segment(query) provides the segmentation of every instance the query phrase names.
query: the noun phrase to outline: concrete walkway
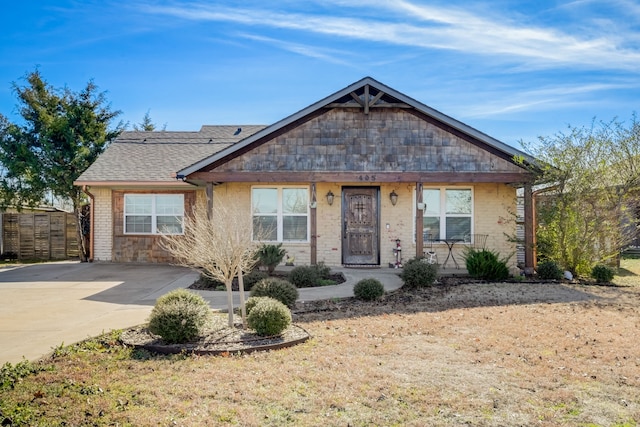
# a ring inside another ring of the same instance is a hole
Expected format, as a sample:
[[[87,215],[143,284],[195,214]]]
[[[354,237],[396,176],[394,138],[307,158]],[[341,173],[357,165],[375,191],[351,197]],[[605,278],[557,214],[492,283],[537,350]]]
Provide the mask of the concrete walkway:
[[[0,366],[6,362],[16,363],[24,359],[34,360],[48,353],[61,344],[67,345],[111,330],[131,327],[145,322],[157,298],[173,289],[187,287],[197,280],[199,274],[186,268],[165,265],[101,263],[58,262],[51,263],[11,266],[0,268]],[[387,268],[373,269],[351,269],[333,268],[334,272],[341,271],[347,280],[344,284],[317,288],[300,289],[300,301],[349,297],[353,295],[353,285],[363,278],[376,278],[383,283],[387,291],[398,289],[402,284],[397,270]],[[198,291],[214,309],[226,309],[226,291]],[[239,304],[239,297],[236,291],[234,297],[235,304]]]

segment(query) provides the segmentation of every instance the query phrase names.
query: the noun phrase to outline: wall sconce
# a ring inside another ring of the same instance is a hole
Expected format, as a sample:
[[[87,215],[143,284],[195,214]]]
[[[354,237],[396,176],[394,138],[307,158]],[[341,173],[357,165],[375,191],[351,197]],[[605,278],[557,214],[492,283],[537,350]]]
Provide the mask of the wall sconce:
[[[392,191],[390,194],[390,199],[393,206],[395,206],[398,200],[398,194],[394,191],[396,190],[392,190]]]
[[[331,206],[333,203],[334,199],[334,195],[331,190],[326,194],[327,203]]]

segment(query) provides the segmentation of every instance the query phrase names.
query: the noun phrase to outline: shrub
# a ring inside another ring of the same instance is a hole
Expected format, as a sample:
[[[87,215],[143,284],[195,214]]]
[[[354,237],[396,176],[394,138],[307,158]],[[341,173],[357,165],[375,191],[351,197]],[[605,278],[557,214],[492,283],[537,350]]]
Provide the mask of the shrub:
[[[538,278],[545,280],[559,280],[563,278],[563,271],[555,261],[547,260],[538,264],[537,268]]]
[[[503,280],[509,278],[509,270],[507,266],[508,257],[507,259],[500,260],[498,254],[487,249],[477,250],[473,248],[466,249],[465,256],[466,267],[470,276],[485,280]]]
[[[320,279],[329,279],[331,275],[331,271],[330,267],[325,265],[323,261],[311,266],[314,270],[315,269]]]
[[[591,272],[591,277],[595,279],[599,283],[609,283],[613,280],[614,276],[614,271],[611,267],[601,264],[597,264],[599,265],[594,266]]]
[[[293,307],[298,297],[298,290],[293,284],[285,280],[274,278],[269,278],[259,281],[251,290],[251,297],[269,297],[279,301],[288,307]]]
[[[168,343],[182,343],[190,341],[202,334],[203,330],[211,318],[212,314],[208,303],[199,295],[184,289],[177,289],[159,297],[150,315],[148,329],[153,333],[160,336]]]
[[[247,320],[248,326],[261,336],[269,336],[281,334],[291,323],[292,319],[290,310],[282,303],[272,298],[256,298],[257,300],[250,310],[247,316]]]
[[[299,266],[293,268],[289,274],[288,278],[290,282],[298,288],[315,287],[318,283],[321,278],[319,269],[314,266]]]
[[[253,270],[247,274],[243,276],[243,283],[245,291],[250,291],[254,285],[260,281],[269,277],[267,273],[257,270]]]
[[[359,299],[367,301],[374,300],[380,298],[384,293],[384,287],[382,283],[378,280],[373,278],[369,278],[361,280],[354,285],[354,295]]]
[[[412,288],[431,286],[435,281],[437,277],[437,265],[425,262],[423,258],[413,258],[404,264],[400,277],[403,281],[405,286]]]
[[[282,247],[282,243],[276,245],[268,244],[264,244],[257,249],[256,253],[256,257],[260,266],[267,267],[269,273],[273,273],[275,268],[283,259],[285,255],[286,251]]]
[[[247,315],[248,315],[255,305],[262,300],[270,297],[249,297],[245,302],[245,310]]]
[[[224,283],[218,280],[212,278],[208,276],[203,272],[201,272],[197,283],[201,284],[203,288],[211,289],[215,289],[224,288],[226,287]]]

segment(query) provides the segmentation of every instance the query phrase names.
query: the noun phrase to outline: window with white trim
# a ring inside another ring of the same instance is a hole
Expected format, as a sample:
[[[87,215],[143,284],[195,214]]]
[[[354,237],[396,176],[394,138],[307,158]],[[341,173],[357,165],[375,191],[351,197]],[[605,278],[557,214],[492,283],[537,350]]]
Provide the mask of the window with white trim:
[[[184,194],[124,194],[124,230],[125,234],[180,234],[184,231],[182,227],[184,212]]]
[[[253,236],[254,240],[285,242],[309,242],[309,191],[307,187],[252,187]]]
[[[432,239],[453,239],[457,238],[462,239],[471,234],[472,234],[473,202],[473,196],[472,189],[468,188],[423,188],[423,202],[425,205],[423,212],[423,236],[425,240]]]

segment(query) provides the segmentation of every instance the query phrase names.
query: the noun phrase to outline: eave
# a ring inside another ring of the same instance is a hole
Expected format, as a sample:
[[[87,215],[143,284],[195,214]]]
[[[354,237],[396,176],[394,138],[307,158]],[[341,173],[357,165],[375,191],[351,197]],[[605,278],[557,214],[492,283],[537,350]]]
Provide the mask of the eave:
[[[366,115],[372,108],[402,108],[410,110],[416,115],[453,133],[460,136],[473,143],[484,146],[489,151],[505,159],[522,158],[525,165],[535,164],[536,160],[527,154],[516,149],[409,97],[377,81],[370,77],[366,77],[290,116],[219,152],[177,172],[177,176],[199,181],[202,175],[195,176],[196,172],[210,171],[232,159],[246,153],[255,147],[271,139],[324,113],[327,109],[336,108],[361,108]],[[394,102],[379,102],[382,96],[388,99],[392,98]],[[355,92],[363,92],[363,99]]]

